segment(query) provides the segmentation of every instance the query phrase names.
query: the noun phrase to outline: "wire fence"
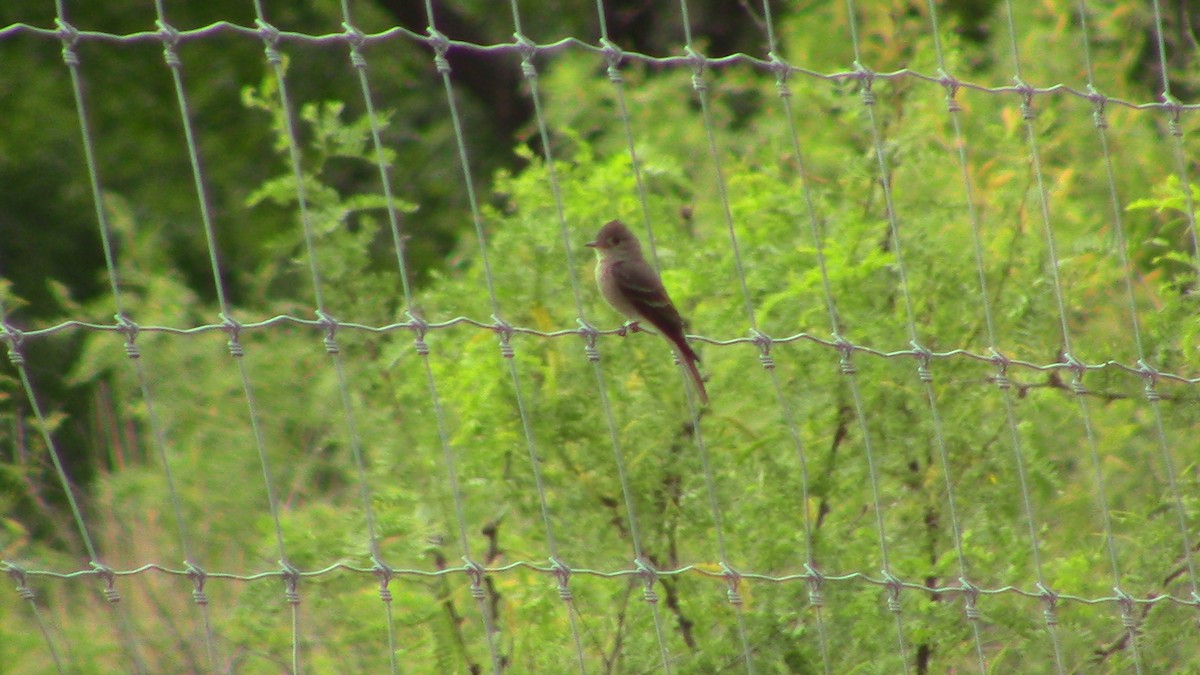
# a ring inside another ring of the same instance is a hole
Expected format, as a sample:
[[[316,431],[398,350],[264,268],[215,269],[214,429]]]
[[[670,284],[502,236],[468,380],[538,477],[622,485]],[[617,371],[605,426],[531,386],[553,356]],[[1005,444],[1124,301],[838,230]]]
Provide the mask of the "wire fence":
[[[682,56],[656,56],[624,50],[610,39],[603,2],[598,2],[598,36],[539,44],[523,33],[523,3],[510,2],[513,42],[483,45],[448,39],[428,2],[429,30],[362,31],[344,2],[341,30],[320,35],[280,30],[257,0],[254,26],[223,22],[188,30],[174,28],[160,0],[155,30],[117,35],[74,27],[60,3],[54,28],[18,23],[0,28],[0,43],[57,40],[68,72],[115,317],[111,324],[77,319],[18,329],[13,307],[0,307],[0,326],[19,391],[68,509],[85,567],[58,570],[35,547],[0,547],[19,604],[4,600],[3,631],[37,638],[20,642],[22,664],[62,672],[87,671],[95,639],[108,646],[97,667],[153,673],[164,665],[154,615],[127,593],[156,599],[156,575],[188,580],[194,610],[169,630],[193,667],[208,671],[324,671],[390,668],[390,672],[665,671],[831,672],[1025,669],[1031,671],[1187,669],[1200,662],[1197,648],[1196,467],[1191,454],[1197,377],[1187,353],[1160,369],[1143,325],[1149,320],[1120,185],[1121,161],[1108,120],[1115,111],[1161,121],[1187,240],[1179,247],[1196,275],[1197,235],[1188,134],[1200,106],[1174,98],[1159,3],[1151,7],[1163,96],[1149,103],[1109,96],[1096,78],[1090,33],[1096,21],[1120,20],[1081,1],[1059,11],[1082,35],[1083,86],[1028,84],[1018,9],[999,3],[1014,84],[960,81],[943,39],[937,3],[915,4],[926,21],[933,69],[873,70],[864,51],[863,8],[848,0],[844,16],[852,63],[840,72],[816,72],[785,52],[771,2],[753,8],[766,34],[766,53],[706,57],[681,1]],[[768,442],[739,441],[735,427],[755,424],[703,408],[686,392],[684,433],[699,473],[687,492],[696,531],[705,533],[689,557],[665,552],[656,510],[642,493],[647,451],[623,402],[626,328],[602,330],[578,248],[598,223],[573,218],[542,75],[567,57],[587,58],[608,80],[612,117],[632,181],[637,216],[656,266],[671,256],[654,203],[654,158],[637,123],[644,67],[664,78],[690,78],[692,121],[704,131],[695,157],[711,187],[713,246],[728,252],[742,314],[718,333],[693,335],[733,385],[753,357],[762,367],[758,402],[777,434]],[[98,153],[93,111],[104,92],[87,92],[81,53],[139,44],[162,46],[183,134],[219,317],[182,326],[135,322]],[[185,77],[205,77],[180,51],[190,44],[226,38],[261,42],[281,116],[315,319],[289,313],[252,316],[229,296],[207,161],[201,162],[202,127]],[[405,318],[388,324],[344,320],[319,249],[322,236],[286,64],[286,50],[320,46],[346,49],[368,129]],[[168,512],[183,565],[147,561],[116,568],[124,537],[95,522],[113,502],[74,483],[53,410],[31,375],[28,351],[35,344],[111,333],[121,337],[138,428],[156,454],[153,475],[169,499]],[[557,229],[576,324],[518,325],[502,281],[513,261],[497,257],[489,212],[447,55],[454,48],[520,61],[553,217],[539,227]],[[486,318],[421,299],[409,250],[420,229],[407,223],[394,187],[404,170],[390,159],[368,52],[400,42],[428,48],[445,95],[454,151],[486,296]],[[244,417],[209,420],[248,431],[260,472],[270,541],[251,554],[211,560],[213,525],[196,506],[194,477],[179,470],[176,416],[158,413],[189,384],[148,352],[167,343],[223,335]],[[831,260],[823,157],[811,163],[796,87],[848,87],[860,96],[859,117],[889,254],[903,345],[853,341],[864,313],[844,310],[847,291]],[[725,146],[728,121],[718,102],[724,70],[741,69],[775,86],[773,142],[787,158],[795,238],[810,254],[827,331],[791,330],[779,335],[751,269],[761,261],[737,199],[741,166]],[[943,95],[944,161],[956,164],[958,222],[969,236],[972,305],[979,311],[983,349],[928,332],[929,312],[912,258],[925,244],[906,230],[891,119],[882,105],[902,86]],[[285,350],[295,329],[322,339],[330,396],[353,475],[356,524],[340,526],[355,543],[315,562],[289,518],[288,450],[273,447],[277,397],[264,369],[252,367],[258,351]],[[972,105],[986,96],[1018,113],[1012,128],[1025,152],[1009,161],[1028,170],[1029,223],[1045,259],[1022,262],[1040,269],[1059,352],[1052,360],[1010,349],[992,267],[990,212],[974,161]],[[1048,177],[1042,109],[1071,126],[1074,102],[1086,109],[1096,134],[1088,153],[1100,178],[1119,291],[1122,355],[1089,360],[1079,354],[1080,308],[1056,227],[1056,182]],[[412,500],[445,508],[448,533],[425,567],[395,562],[394,488],[379,469],[377,427],[362,378],[363,338],[411,336],[404,372],[423,388],[422,416],[438,458],[439,489],[405,488]],[[564,474],[546,464],[564,450],[544,429],[560,425],[541,390],[546,374],[522,360],[523,352],[573,340],[566,352],[592,372],[588,392],[604,449],[612,461],[615,503],[602,507],[628,550],[606,552],[630,562],[610,566],[571,530],[580,513],[560,510]],[[519,446],[529,477],[516,479],[530,500],[511,506],[520,525],[538,530],[539,555],[507,561],[470,495],[480,477],[472,453]],[[464,385],[438,361],[439,344],[475,342],[481,334],[498,338],[510,429],[463,431],[488,422],[454,398]],[[991,475],[1008,497],[1013,529],[1002,536],[980,532],[981,487],[965,479],[956,395],[987,389],[980,425],[997,421],[989,449],[1008,473]],[[832,471],[814,443],[836,446],[853,436],[865,500],[846,520],[871,531],[872,556],[831,566],[826,504]],[[812,431],[819,417],[789,369],[802,360],[836,365],[840,405],[838,433]],[[1078,462],[1067,480],[1088,480],[1085,539],[1057,545],[1073,506],[1045,483],[1056,450]],[[917,568],[904,520],[921,494],[932,494],[945,549]],[[928,457],[927,492],[897,490],[896,449],[911,444]],[[279,626],[245,615],[271,600],[229,587],[282,581],[287,619]],[[913,394],[920,423],[896,422],[875,393],[899,382]],[[755,489],[792,492],[789,513],[742,511],[737,503]],[[793,538],[784,543],[751,541],[744,520],[782,520]],[[1041,404],[1065,421],[1042,434],[1027,428],[1042,415],[1027,400],[1041,386],[1057,397]],[[757,464],[738,465],[739,445],[788,458],[786,477]],[[342,615],[307,608],[369,591],[382,602]],[[72,607],[112,632],[88,638],[68,626]],[[367,627],[334,647],[322,635],[338,620]],[[1026,570],[993,559],[996,540],[1028,557]],[[787,550],[787,565],[753,553],[755,544]],[[102,591],[104,610],[75,594],[80,587]],[[639,592],[645,611],[607,603]],[[1116,452],[1137,437],[1136,460]],[[714,588],[724,590],[725,610],[711,603]],[[347,660],[351,652],[372,652],[374,661]],[[542,609],[556,595],[562,608]]]

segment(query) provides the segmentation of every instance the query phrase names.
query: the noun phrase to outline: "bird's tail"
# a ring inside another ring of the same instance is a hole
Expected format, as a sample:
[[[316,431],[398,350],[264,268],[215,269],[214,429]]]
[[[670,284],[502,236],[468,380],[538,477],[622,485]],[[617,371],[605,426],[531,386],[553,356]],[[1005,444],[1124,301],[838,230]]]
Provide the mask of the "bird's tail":
[[[686,368],[702,404],[708,406],[709,400],[702,376],[698,369],[697,364],[700,360],[696,353],[685,340],[681,340],[678,344],[680,355],[680,360]]]

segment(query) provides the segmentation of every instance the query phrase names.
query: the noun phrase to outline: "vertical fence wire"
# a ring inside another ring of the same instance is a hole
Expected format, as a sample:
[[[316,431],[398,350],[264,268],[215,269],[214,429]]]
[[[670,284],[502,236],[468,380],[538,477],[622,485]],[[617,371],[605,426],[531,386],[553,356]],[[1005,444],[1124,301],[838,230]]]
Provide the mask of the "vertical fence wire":
[[[254,0],[256,23],[260,30],[264,46],[264,53],[277,85],[290,166],[294,178],[299,221],[302,229],[316,309],[316,314],[325,331],[323,344],[334,365],[347,440],[351,449],[368,538],[368,550],[377,574],[387,568],[379,552],[376,521],[363,453],[361,437],[358,431],[346,370],[336,338],[338,323],[330,314],[325,301],[311,214],[305,184],[301,150],[296,133],[293,105],[289,96],[283,58],[278,49],[279,33],[266,20],[262,0]],[[381,578],[381,598],[384,604],[385,630],[388,644],[390,673],[398,673],[397,647],[390,592],[387,588],[387,578],[385,574]]]
[[[123,652],[128,668],[137,673],[149,672],[141,656],[126,608],[120,603],[121,595],[115,586],[116,576],[113,570],[102,562],[65,468],[60,449],[52,434],[50,424],[36,394],[23,349],[24,340],[21,332],[9,323],[8,309],[0,297],[0,338],[7,344],[7,357],[17,372],[20,384],[60,486],[70,509],[79,538],[87,554],[92,574],[106,582],[102,592],[113,620],[112,627]],[[32,605],[34,601],[33,591],[25,585],[24,576],[9,564],[8,569],[11,576],[18,577],[18,588],[26,590],[22,594]],[[61,671],[63,666],[47,630],[42,630],[57,665]],[[64,46],[64,60],[68,65],[77,60],[67,53]],[[66,16],[64,7],[60,3],[56,7],[58,17]]]
[[[695,440],[702,467],[706,493],[709,504],[723,577],[727,585],[726,596],[734,608],[737,631],[742,650],[741,658],[747,673],[756,672],[742,598],[740,592],[741,574],[730,562],[721,506],[709,452],[704,438],[697,398],[685,381],[684,387]],[[730,237],[739,279],[744,295],[751,325],[757,328],[733,225],[731,209],[717,145],[713,121],[709,110],[702,64],[693,68],[693,89],[702,107],[702,121],[709,142],[708,149]],[[686,51],[689,56],[699,55],[694,49],[687,0],[680,0],[680,8]],[[679,376],[686,381],[686,376],[681,367]]]
[[[285,585],[285,596],[290,610],[292,648],[291,668],[294,673],[302,672],[301,635],[298,586],[301,573],[290,563],[286,552],[276,492],[254,388],[245,359],[245,348],[240,339],[241,326],[233,316],[232,309],[223,285],[213,216],[210,211],[189,102],[183,77],[183,65],[178,53],[179,33],[168,23],[163,0],[155,0],[156,18],[165,62],[171,74],[203,229],[205,234],[210,267],[221,313],[223,325],[229,337],[228,346],[231,355],[238,365],[238,372],[255,442],[255,447],[263,477],[265,491],[280,559],[281,577]]]
[[[974,258],[980,291],[979,295],[989,346],[996,372],[993,379],[1001,393],[1005,412],[1005,420],[1021,495],[1023,512],[1029,534],[1032,560],[1038,588],[1044,604],[1044,617],[1055,661],[1056,673],[1065,673],[1057,627],[1057,611],[1058,595],[1049,588],[1045,579],[1041,557],[1041,546],[1038,535],[1039,528],[1033,502],[1011,386],[1008,376],[1010,361],[999,349],[987,278],[981,219],[978,213],[968,157],[968,142],[960,115],[962,109],[956,98],[959,92],[958,84],[946,73],[947,108],[953,129],[958,162],[964,188],[964,198],[971,227]],[[945,74],[944,56],[939,56],[939,66]]]
[[[481,618],[493,672],[498,674],[502,670],[500,654],[496,645],[491,615],[486,605],[486,594],[483,588],[484,570],[473,558],[466,530],[466,522],[461,485],[458,478],[454,449],[448,435],[443,408],[429,356],[429,348],[425,340],[427,324],[416,312],[406,263],[403,251],[403,238],[400,231],[398,215],[395,208],[378,118],[374,105],[367,70],[367,62],[362,52],[363,34],[353,26],[348,0],[341,0],[343,25],[347,32],[351,61],[357,73],[370,125],[382,187],[388,207],[389,221],[405,295],[405,303],[415,335],[415,349],[421,358],[432,403],[445,467],[454,507],[459,543],[465,564],[462,569],[470,581],[470,591]],[[442,74],[450,101],[452,116],[457,114],[449,91],[448,67],[443,52],[437,52],[438,70]],[[432,34],[432,10],[427,2],[426,8]],[[467,178],[467,190],[474,189]]]
[[[1173,506],[1179,522],[1183,561],[1187,570],[1192,600],[1200,602],[1192,545],[1187,524],[1187,515],[1175,476],[1174,461],[1166,436],[1160,403],[1161,395],[1157,388],[1158,374],[1148,361],[1139,320],[1133,278],[1134,270],[1129,259],[1127,240],[1122,215],[1121,199],[1116,184],[1116,175],[1108,137],[1108,124],[1105,112],[1107,100],[1097,91],[1089,35],[1088,11],[1084,0],[1078,0],[1079,23],[1083,39],[1083,54],[1089,92],[1093,94],[1093,118],[1107,182],[1116,249],[1122,270],[1131,330],[1138,359],[1138,365],[1144,384],[1143,392],[1150,407],[1154,420],[1155,440],[1166,467]],[[1130,615],[1132,600],[1129,595],[1121,591],[1118,584],[1117,592],[1126,626],[1126,639],[1134,651],[1135,658],[1140,627]],[[1165,68],[1165,55],[1161,48],[1162,32],[1158,30],[1160,66]],[[1164,69],[1164,92],[1169,92],[1169,82]],[[1183,183],[1185,194],[1191,195],[1190,187]],[[1195,233],[1194,215],[1190,225]],[[1174,144],[1181,143],[1177,135]],[[1188,213],[1193,213],[1189,204]]]
[[[1181,109],[1171,93],[1161,9],[1159,0],[1153,0],[1155,36],[1163,87],[1162,98],[1168,105],[1169,112],[1168,129],[1180,187],[1184,198],[1184,216],[1188,225],[1192,246],[1192,264],[1194,273],[1200,281],[1200,235],[1197,224],[1197,209],[1182,138],[1182,130],[1180,122]],[[1200,604],[1200,586],[1195,559],[1196,551],[1192,546],[1186,512],[1178,483],[1175,461],[1167,447],[1161,412],[1158,403],[1161,396],[1149,389],[1153,384],[1153,374],[1142,353],[1139,364],[1151,379],[1148,383],[1147,396],[1151,402],[1155,418],[1156,435],[1158,439],[1174,507],[1180,526],[1183,560],[1188,572],[1192,599]],[[1179,21],[1186,21],[1186,15],[1181,15]]]
[[[1107,135],[1107,120],[1105,115],[1103,98],[1093,100],[1093,120],[1097,133],[1097,140],[1104,165],[1110,203],[1116,248],[1124,279],[1135,347],[1141,364],[1145,364],[1145,354],[1141,338],[1131,277],[1132,273],[1128,259],[1120,202]],[[1116,566],[1115,550],[1111,556],[1114,564],[1114,589],[1120,599],[1120,607],[1125,633],[1125,640],[1130,646],[1137,670],[1141,673],[1142,667],[1138,645],[1139,627],[1136,618],[1132,616],[1133,606],[1132,597],[1120,588],[1121,577]],[[1092,61],[1086,8],[1084,2],[1079,0],[1079,23],[1081,34],[1082,49],[1089,90],[1095,91],[1094,70]],[[1167,450],[1166,441],[1162,432],[1160,412],[1152,378],[1146,378],[1145,392],[1158,424],[1156,439],[1165,454]],[[1102,487],[1099,459],[1093,451],[1092,459],[1097,477],[1097,485]],[[1110,549],[1115,549],[1115,544],[1110,538],[1112,533],[1106,529],[1106,537]],[[1109,516],[1105,510],[1106,528]]]
[[[216,672],[217,662],[207,598],[204,588],[206,574],[194,556],[177,486],[168,453],[168,444],[163,426],[157,414],[148,374],[137,343],[139,327],[126,315],[112,233],[104,207],[102,184],[96,160],[83,79],[80,71],[81,61],[76,49],[79,34],[69,25],[62,0],[56,2],[56,20],[62,39],[62,54],[69,71],[87,174],[105,262],[110,289],[116,311],[115,318],[125,338],[125,351],[130,361],[146,411],[154,446],[162,467],[172,513],[186,567],[195,588],[193,593],[200,619],[199,632],[204,645],[209,669]]]
[[[0,336],[7,345],[7,356],[16,371],[28,404],[34,416],[35,425],[41,437],[69,506],[81,541],[87,553],[92,574],[105,582],[103,593],[114,621],[112,627],[123,650],[129,668],[138,673],[144,673],[148,670],[138,650],[126,609],[120,602],[121,597],[115,586],[116,577],[112,569],[102,562],[88,528],[61,458],[61,452],[51,432],[50,424],[37,398],[32,380],[29,374],[23,349],[23,337],[20,331],[9,324],[8,311],[4,303],[0,300]],[[32,593],[21,579],[18,588],[24,588],[29,592],[22,594],[32,602]],[[10,574],[18,575],[10,565]]]
[[[510,0],[515,40],[521,47],[521,66],[522,74],[528,85],[548,176],[548,186],[555,205],[557,220],[567,254],[568,268],[578,316],[582,316],[582,297],[579,282],[575,275],[576,268],[570,252],[572,247],[554,161],[552,141],[543,111],[537,71],[534,61],[536,50],[523,31],[518,0]],[[578,623],[577,610],[569,584],[570,569],[560,557],[541,471],[541,462],[519,380],[514,360],[509,357],[508,363],[516,394],[541,515],[546,534],[551,563],[558,583],[558,592],[566,607],[571,634],[580,672],[586,673],[586,661]]]
[[[643,598],[650,604],[663,670],[670,673],[672,662],[657,597],[652,588],[657,581],[657,574],[644,555],[641,536],[638,530],[635,508],[615,419],[610,404],[598,354],[593,343],[588,343],[588,355],[595,370],[598,388],[609,429],[612,447],[624,498],[634,551],[636,568],[642,575],[644,585]],[[625,138],[647,235],[651,264],[658,273],[657,250],[643,177],[624,93],[624,81],[619,67],[623,59],[621,49],[609,39],[608,29],[603,0],[595,0],[600,30],[600,42],[606,59],[608,79],[612,85]]]
[[[389,176],[388,163],[381,136],[381,129],[366,71],[367,63],[360,51],[361,35],[351,24],[348,3],[341,4],[351,65],[355,70],[370,130],[372,147],[380,180],[380,189],[384,195],[385,207],[402,289],[403,305],[409,318],[408,325],[414,333],[414,348],[423,363],[440,442],[443,447],[448,443],[444,417],[429,361],[429,349],[424,340],[428,326],[417,313],[404,249],[406,237],[401,231],[398,211]],[[391,604],[392,595],[389,586],[396,571],[381,558],[376,541],[373,537],[373,571],[379,580],[381,599],[385,602],[390,654],[389,665],[393,672],[398,672],[397,655],[400,647],[395,642],[395,632]]]
[[[74,671],[68,670],[60,653],[59,648],[51,632],[49,623],[44,616],[37,602],[36,593],[28,584],[27,574],[23,568],[19,568],[9,561],[0,562],[0,570],[6,572],[15,583],[18,596],[27,604],[42,637],[57,672],[61,674],[69,673]],[[1,337],[7,342],[9,337],[5,332]],[[3,303],[0,303],[0,312],[3,311]]]
[[[444,57],[445,45],[435,27],[432,6],[427,3],[430,35],[434,38],[439,60],[438,69],[443,79],[459,154],[459,159],[485,275],[495,329],[500,338],[501,355],[506,363],[512,383],[527,448],[531,461],[548,544],[551,550],[551,560],[561,575],[565,569],[558,555],[541,476],[539,456],[531,418],[515,360],[515,353],[511,340],[513,334],[510,325],[502,318],[478,202],[474,189],[474,180],[470,166],[466,142],[449,78],[449,66]],[[532,53],[527,51],[522,56],[523,74],[530,83],[531,90],[536,89],[536,73],[532,61]],[[582,645],[574,615],[568,605],[572,636],[581,669],[584,669]],[[523,34],[521,28],[519,10],[514,0],[510,4],[518,44],[530,44],[527,39],[522,43]]]
[[[1177,174],[1185,205],[1184,212],[1192,247],[1193,272],[1200,282],[1200,232],[1197,225],[1197,212],[1195,196],[1190,183],[1189,163],[1183,144],[1180,120],[1182,112],[1181,104],[1172,94],[1166,51],[1166,39],[1163,32],[1164,24],[1160,0],[1152,0],[1152,5],[1154,20],[1154,36],[1162,87],[1160,97],[1164,104],[1164,110],[1168,112],[1168,132],[1171,137],[1172,156],[1175,161]],[[1185,24],[1180,27],[1181,31],[1187,31],[1188,12],[1183,11],[1182,3],[1177,21]],[[1189,554],[1189,569],[1194,581],[1196,572],[1191,566]],[[1192,45],[1196,45],[1196,35],[1190,34]],[[1173,481],[1174,468],[1169,461]]]
[[[900,598],[901,583],[891,570],[879,483],[877,465],[873,449],[864,406],[856,375],[858,369],[851,363],[852,350],[846,349],[843,353],[842,370],[848,377],[857,418],[863,434],[864,450],[868,465],[874,508],[874,512],[883,568],[882,573],[889,591],[888,606],[895,619],[898,653],[905,673],[909,672],[908,645],[905,635]],[[861,63],[860,49],[855,5],[852,0],[846,0],[847,16],[856,70],[864,76],[861,80],[863,104],[874,130],[876,126],[873,107],[874,94],[870,87],[871,81]],[[890,200],[890,192],[885,188],[885,196],[889,219],[893,210]],[[898,265],[902,279],[906,273],[902,265]],[[886,174],[881,171],[880,181],[887,181]],[[907,311],[911,317],[911,306],[906,305]]]
[[[733,217],[707,94],[707,83],[704,76],[704,58],[694,49],[687,0],[680,0],[680,11],[685,40],[685,50],[688,56],[695,59],[692,69],[692,85],[702,111],[702,122],[708,142],[708,151],[730,241],[738,278],[752,330],[758,331],[756,320],[734,228]],[[743,649],[742,658],[747,673],[754,673],[755,669],[742,601],[738,588],[740,576],[729,560],[720,506],[707,446],[704,442],[700,420],[691,389],[685,384],[689,411],[692,417],[695,437],[701,461],[722,569],[728,586],[727,596],[734,608],[738,634]]]
[[[993,320],[989,304],[979,222],[975,207],[973,190],[967,153],[967,144],[960,117],[962,109],[957,100],[958,89],[948,72],[939,25],[937,8],[933,0],[929,0],[930,29],[939,71],[946,89],[947,112],[954,132],[954,146],[957,150],[956,155],[965,190],[964,196],[972,232],[977,271],[981,286],[982,305],[990,345],[995,345]],[[980,614],[976,604],[979,594],[978,588],[969,582],[966,576],[966,563],[961,540],[956,537],[956,544],[967,615],[972,624],[981,672],[986,670],[986,659],[979,627]],[[1004,394],[1007,411],[1007,421],[1017,458],[1018,469],[1035,558],[1038,545],[1029,505],[1030,499],[1021,462],[1013,407],[1006,389]],[[941,460],[947,483],[947,490],[950,495],[950,473],[944,453]]]
[[[1049,276],[1057,308],[1063,357],[1072,375],[1072,390],[1075,394],[1086,437],[1096,485],[1096,497],[1115,589],[1119,596],[1125,594],[1120,588],[1121,574],[1108,505],[1102,467],[1086,395],[1087,391],[1082,381],[1086,369],[1074,354],[1068,322],[1066,301],[1059,272],[1060,262],[1038,140],[1038,134],[1034,124],[1036,117],[1031,93],[1023,93],[1021,113],[1030,156],[1031,166],[1037,188],[1040,216],[1047,249]],[[1027,87],[1022,77],[1020,52],[1011,0],[1005,0],[1015,81],[1019,89]],[[1128,632],[1136,671],[1141,673],[1141,662],[1136,639],[1136,627],[1130,616],[1132,602],[1121,602],[1120,606],[1126,628]]]
[[[956,503],[954,485],[937,394],[933,385],[934,376],[930,368],[931,354],[922,344],[917,328],[910,284],[904,258],[904,244],[894,198],[890,168],[884,148],[883,134],[875,106],[875,94],[872,88],[873,76],[862,64],[854,2],[848,1],[848,14],[855,59],[855,67],[861,74],[862,97],[871,132],[871,140],[878,170],[879,182],[883,194],[886,218],[898,275],[899,285],[905,311],[906,325],[917,362],[917,376],[921,383],[929,409],[934,442],[946,489],[947,509],[949,513],[960,582],[964,587],[965,613],[972,631],[979,671],[984,674],[987,670],[977,612],[973,611],[975,598],[968,577],[968,564],[964,550],[962,527]]]
[[[810,479],[804,443],[798,427],[792,404],[785,394],[777,371],[773,366],[770,354],[771,340],[764,335],[760,339],[761,361],[770,374],[774,391],[799,462],[804,533],[806,575],[809,588],[809,603],[815,613],[823,671],[827,675],[832,672],[832,668],[825,616],[822,578],[817,570],[814,533],[811,510]],[[768,39],[769,56],[776,79],[776,85],[784,118],[788,131],[789,146],[800,182],[804,204],[824,292],[825,302],[834,334],[838,333],[838,321],[826,264],[807,164],[800,143],[792,105],[792,92],[788,82],[792,69],[779,52],[770,0],[763,0],[763,13]]]
[[[445,56],[449,43],[436,29],[432,0],[426,0],[426,13],[428,21],[428,32],[433,40],[436,68],[442,79],[458,152],[458,157],[476,236],[481,252],[481,257],[492,314],[502,341],[502,355],[507,358],[519,401],[521,397],[509,341],[511,333],[499,317],[499,305],[496,294],[493,274],[484,236],[481,213],[475,191],[466,142],[450,77],[451,67]],[[488,647],[492,660],[494,672],[499,673],[503,670],[501,657],[496,643],[496,627],[493,623],[494,619],[486,604],[486,596],[478,592],[475,596],[479,610],[483,617]],[[459,511],[462,542],[468,566],[472,565],[471,556],[467,543],[461,505],[456,504]],[[454,471],[453,456],[447,454],[447,463],[452,475]],[[528,423],[522,406],[522,420],[528,430]]]

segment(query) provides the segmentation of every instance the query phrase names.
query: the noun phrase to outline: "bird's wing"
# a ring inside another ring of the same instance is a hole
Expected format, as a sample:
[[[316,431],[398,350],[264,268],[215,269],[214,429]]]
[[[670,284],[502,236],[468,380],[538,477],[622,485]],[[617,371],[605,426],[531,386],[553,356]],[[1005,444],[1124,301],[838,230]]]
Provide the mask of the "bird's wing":
[[[660,331],[667,340],[674,344],[703,404],[707,405],[709,399],[700,373],[696,365],[700,358],[688,343],[685,334],[683,320],[667,294],[659,276],[647,262],[625,262],[614,266],[613,273],[618,286],[623,290],[624,297],[637,313],[641,317]]]
[[[624,295],[641,317],[673,339],[677,336],[682,337],[683,321],[670,299],[659,277],[647,262],[626,262],[616,265],[613,272],[620,287],[625,291]]]

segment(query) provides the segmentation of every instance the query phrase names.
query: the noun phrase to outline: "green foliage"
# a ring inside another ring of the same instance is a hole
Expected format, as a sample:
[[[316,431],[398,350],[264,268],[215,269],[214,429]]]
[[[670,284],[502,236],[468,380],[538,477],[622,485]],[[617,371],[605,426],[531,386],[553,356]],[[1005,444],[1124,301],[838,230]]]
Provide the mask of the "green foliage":
[[[1087,106],[1068,96],[1037,96],[1035,128],[1048,204],[1031,171],[1019,101],[1006,94],[958,91],[977,218],[971,221],[942,87],[909,79],[878,79],[873,108],[863,107],[861,85],[793,76],[793,117],[785,119],[773,78],[742,64],[706,72],[722,184],[684,71],[626,65],[624,89],[645,197],[635,181],[615,91],[590,53],[558,52],[539,82],[553,138],[554,173],[531,147],[518,150],[528,165],[493,176],[481,214],[482,243],[468,224],[452,259],[436,258],[438,230],[413,203],[339,181],[340,175],[375,170],[370,119],[334,98],[298,105],[303,217],[273,75],[241,93],[245,107],[270,117],[277,171],[243,191],[246,208],[298,223],[263,235],[234,314],[240,320],[312,313],[315,280],[327,309],[340,320],[377,326],[414,316],[438,325],[463,317],[550,333],[585,322],[609,330],[621,320],[596,295],[586,242],[604,221],[621,217],[649,242],[671,294],[696,334],[727,342],[759,330],[773,338],[774,370],[762,369],[757,346],[697,341],[713,402],[693,426],[681,376],[661,338],[642,332],[597,337],[598,365],[588,362],[580,336],[503,335],[463,321],[427,332],[338,330],[338,363],[329,360],[320,330],[288,324],[243,330],[244,359],[230,359],[220,330],[188,337],[144,330],[132,368],[115,333],[87,334],[69,382],[105,386],[115,414],[112,469],[95,486],[90,513],[106,564],[121,569],[190,557],[210,571],[256,574],[283,558],[302,571],[299,632],[304,662],[317,671],[383,672],[388,666],[388,619],[401,663],[447,673],[489,664],[481,612],[459,567],[463,555],[490,567],[526,563],[488,576],[484,590],[498,648],[514,672],[567,672],[576,665],[571,626],[577,624],[586,660],[623,672],[659,668],[655,610],[679,672],[714,672],[739,666],[741,620],[759,672],[820,672],[825,638],[833,672],[900,672],[903,666],[880,569],[922,586],[1049,587],[1068,596],[1185,594],[1178,525],[1155,431],[1161,418],[1183,495],[1195,493],[1195,467],[1183,463],[1197,408],[1190,387],[1174,386],[1153,410],[1139,396],[1140,380],[1115,367],[1087,373],[1088,396],[1073,396],[1070,372],[1011,367],[1012,389],[996,391],[994,364],[960,355],[931,360],[928,391],[911,356],[879,357],[918,344],[936,352],[997,350],[1024,363],[1056,363],[1064,351],[1087,363],[1147,361],[1173,373],[1195,372],[1194,266],[1180,186],[1149,145],[1161,143],[1146,112],[1112,110],[1110,131],[1131,267],[1121,266],[1105,171]],[[214,323],[219,310],[166,253],[171,234],[115,193],[106,196],[127,311],[143,325],[187,326]],[[290,662],[294,634],[278,576],[250,581],[209,580],[218,653],[236,656],[238,672],[277,672]],[[906,654],[936,673],[975,669],[977,641],[958,594],[904,590],[899,597]],[[1039,599],[1006,591],[979,597],[981,643],[991,670],[1012,671],[1052,652]],[[923,3],[893,3],[907,11],[863,9],[862,63],[936,70]],[[1096,654],[1124,636],[1114,603],[1087,604],[1063,597],[1058,638],[1072,668],[1126,669],[1130,651]],[[1021,72],[1029,83],[1072,81],[1078,30],[1041,7],[1018,3],[1022,50],[1042,50]],[[784,56],[830,72],[854,59],[828,32],[847,28],[839,8],[800,8],[778,22]],[[1158,605],[1143,613],[1143,667],[1165,671],[1195,664],[1174,606]],[[1010,71],[1007,41],[963,42],[946,35],[947,68],[964,79],[1000,86]],[[170,615],[191,616],[180,579],[146,581],[126,602],[140,636]],[[1096,55],[1106,94],[1138,98],[1122,78],[1133,28],[1103,22]],[[803,580],[744,579],[740,609],[729,604],[721,564],[761,576],[800,575],[809,563],[827,576],[818,611]],[[28,541],[17,522],[5,526],[4,558],[70,566],[65,546]],[[641,579],[608,573],[631,568],[637,551],[660,571],[657,607],[643,601]],[[65,639],[91,654],[112,642],[56,609]],[[394,255],[389,207],[397,214],[406,269],[430,270],[407,298]],[[166,463],[177,486],[183,522],[175,523],[150,423],[164,429]],[[569,609],[542,568],[554,554],[575,569]],[[164,667],[175,643],[202,654],[196,626],[143,650]],[[390,580],[390,614],[378,599],[369,528],[382,561],[402,571]],[[58,301],[72,317],[103,315],[111,302],[76,302],[64,291]],[[855,377],[828,341],[833,332],[873,351],[852,354]],[[1109,508],[1120,579],[1114,579],[1097,500]],[[391,145],[383,157],[394,177],[410,169]],[[895,228],[880,184],[878,150],[884,154]],[[54,599],[105,611],[67,586]],[[381,129],[409,118],[394,109],[375,116]],[[0,487],[20,483],[20,466],[0,474]],[[252,382],[254,406],[247,407],[239,366]],[[263,473],[270,477],[279,520],[270,511]],[[0,637],[17,621],[0,605]],[[1141,323],[1140,345],[1132,340],[1131,309]],[[0,396],[17,396],[13,381],[0,381]],[[985,296],[975,258],[977,223]],[[3,487],[4,505],[26,495]],[[794,123],[804,156],[789,141]]]

